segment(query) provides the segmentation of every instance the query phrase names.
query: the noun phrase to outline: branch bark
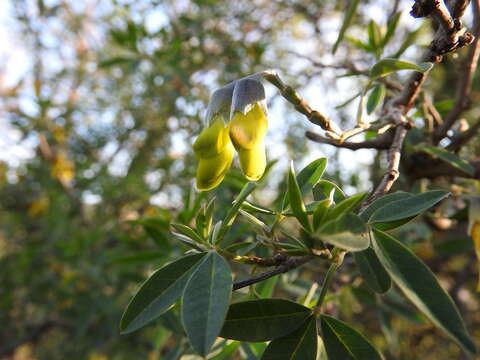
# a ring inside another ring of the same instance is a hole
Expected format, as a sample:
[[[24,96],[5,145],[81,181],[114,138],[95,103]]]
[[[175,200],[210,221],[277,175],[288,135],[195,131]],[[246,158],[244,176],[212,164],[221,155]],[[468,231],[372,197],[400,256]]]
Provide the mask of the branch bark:
[[[480,35],[480,0],[474,0],[472,4],[474,19],[474,29],[475,39],[470,47],[469,52],[467,57],[460,67],[460,73],[458,78],[456,95],[455,100],[455,105],[445,118],[443,124],[437,128],[434,134],[433,139],[434,144],[438,144],[442,138],[444,138],[448,132],[459,118],[464,111],[469,108],[471,104],[470,100],[471,88],[480,55],[480,43],[479,39]]]
[[[288,258],[285,262],[274,269],[260,274],[249,279],[237,282],[235,282],[233,286],[233,290],[237,290],[254,284],[268,279],[272,277],[289,271],[299,267],[312,260],[314,256],[307,255],[309,256],[297,257],[292,257]]]

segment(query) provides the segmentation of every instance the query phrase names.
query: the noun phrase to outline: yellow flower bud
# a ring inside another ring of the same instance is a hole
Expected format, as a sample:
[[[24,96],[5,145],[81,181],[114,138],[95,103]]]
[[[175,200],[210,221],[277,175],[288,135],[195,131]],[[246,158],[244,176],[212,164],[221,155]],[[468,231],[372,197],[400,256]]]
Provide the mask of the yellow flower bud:
[[[204,129],[194,143],[193,148],[199,160],[196,177],[196,185],[198,190],[205,191],[209,190],[217,186],[221,183],[232,163],[234,153],[234,149],[228,134],[228,127],[225,126],[222,118],[217,115],[211,125]]]
[[[230,124],[230,137],[239,155],[241,167],[247,179],[254,181],[258,180],[264,173],[266,165],[266,157],[265,152],[264,139],[267,129],[268,123],[266,115],[259,103],[255,103],[245,115],[240,111],[235,112]]]

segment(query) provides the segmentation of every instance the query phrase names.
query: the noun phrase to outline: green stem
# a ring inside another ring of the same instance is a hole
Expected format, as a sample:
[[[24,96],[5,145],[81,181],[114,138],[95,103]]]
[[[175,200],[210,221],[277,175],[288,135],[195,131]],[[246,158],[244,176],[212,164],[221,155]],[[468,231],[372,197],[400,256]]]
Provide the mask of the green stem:
[[[342,263],[345,252],[337,248],[333,248],[332,255],[334,259],[331,264],[327,272],[322,284],[319,297],[315,308],[319,312],[324,301],[327,292],[330,286],[333,279],[333,275],[334,275],[337,269]]]

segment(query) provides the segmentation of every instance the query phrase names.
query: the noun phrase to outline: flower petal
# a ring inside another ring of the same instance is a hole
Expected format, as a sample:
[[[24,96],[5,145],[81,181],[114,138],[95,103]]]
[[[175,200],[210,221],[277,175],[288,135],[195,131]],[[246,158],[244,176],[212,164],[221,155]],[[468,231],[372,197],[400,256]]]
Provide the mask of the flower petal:
[[[235,112],[233,119],[230,123],[230,138],[238,152],[239,149],[251,149],[263,141],[263,139],[267,131],[268,122],[260,104],[256,103],[247,113],[246,115],[239,111]]]
[[[264,172],[266,167],[266,155],[264,142],[262,141],[251,149],[238,149],[239,158],[242,170],[246,178],[251,181],[256,181],[260,179]]]
[[[198,190],[203,191],[211,190],[220,184],[223,180],[232,163],[234,152],[234,146],[229,141],[222,152],[214,156],[205,158],[200,157],[196,176],[196,185]]]
[[[224,124],[223,119],[220,115],[216,115],[212,124],[204,129],[200,134],[194,143],[193,148],[197,156],[201,158],[205,158],[212,157],[217,155],[225,149],[225,147],[230,141],[228,133],[228,128]]]

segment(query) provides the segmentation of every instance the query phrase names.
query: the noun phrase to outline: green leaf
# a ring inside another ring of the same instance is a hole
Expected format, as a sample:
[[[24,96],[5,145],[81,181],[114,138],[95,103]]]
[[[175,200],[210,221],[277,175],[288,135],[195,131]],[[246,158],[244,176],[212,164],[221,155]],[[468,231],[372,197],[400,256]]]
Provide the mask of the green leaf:
[[[120,329],[123,334],[129,333],[138,329],[156,318],[169,309],[181,295],[192,272],[203,258],[206,253],[202,253],[180,258],[180,259],[161,268],[152,274],[142,285],[127,307],[122,317],[120,325]]]
[[[319,203],[318,204],[314,211],[313,216],[313,226],[314,230],[317,230],[323,223],[324,222],[329,209],[332,203],[333,202],[329,199],[325,199]]]
[[[182,234],[188,237],[192,240],[201,244],[205,244],[205,240],[192,229],[188,226],[187,225],[179,224],[172,223],[171,225],[177,232]]]
[[[230,267],[223,257],[214,252],[210,252],[204,259],[197,268],[190,278],[185,288],[182,301],[182,322],[190,343],[195,350],[197,352],[203,356],[207,355],[212,345],[219,334],[226,316],[231,295],[232,287],[232,277]]]
[[[374,20],[370,20],[369,24],[368,25],[368,33],[369,43],[372,49],[378,50],[378,49],[380,45],[381,37],[381,31],[378,25]]]
[[[383,48],[386,46],[391,39],[394,34],[402,14],[401,12],[397,12],[390,20],[388,23],[386,33],[381,42],[380,46]]]
[[[468,161],[462,159],[445,149],[438,147],[424,145],[416,147],[414,149],[425,152],[435,158],[438,158],[443,161],[449,164],[453,167],[462,171],[466,174],[471,176],[475,175],[475,169],[470,165]]]
[[[336,219],[345,214],[354,210],[357,205],[359,205],[362,200],[366,197],[367,193],[360,193],[353,196],[343,200],[336,205],[335,207],[331,208],[326,217],[325,221]]]
[[[406,224],[416,218],[416,216],[412,216],[401,220],[387,222],[383,222],[375,223],[374,226],[377,229],[383,231],[388,231],[397,228]]]
[[[258,342],[266,341],[281,337],[298,328],[312,313],[310,309],[292,301],[283,299],[261,299],[257,300],[247,301],[231,304],[223,327],[220,336],[227,338],[241,341]]]
[[[361,50],[368,51],[366,52],[374,53],[375,51],[370,45],[364,42],[359,39],[353,37],[347,36],[345,36],[345,39],[353,45]]]
[[[426,72],[432,68],[433,64],[431,63],[426,63],[416,64],[411,62],[389,58],[385,58],[376,63],[371,69],[370,74],[370,78],[373,79],[383,77],[391,73],[402,70],[412,70],[420,72]]]
[[[377,210],[392,202],[409,198],[414,195],[409,193],[400,191],[385,195],[371,203],[367,208],[362,211],[359,215],[365,222],[369,222],[371,215]]]
[[[383,83],[375,86],[369,95],[366,107],[367,111],[367,114],[370,114],[374,112],[377,108],[383,101],[386,93],[386,88],[384,84]]]
[[[336,41],[333,47],[332,52],[334,55],[338,47],[344,36],[346,31],[350,25],[356,12],[357,7],[360,1],[361,0],[351,0],[350,4],[345,13],[344,19],[340,30]]]
[[[209,201],[209,202],[205,208],[204,215],[205,213],[205,234],[206,232],[205,238],[207,238],[212,228],[213,221],[213,217],[215,201],[215,197]],[[206,192],[201,192],[204,193]]]
[[[360,217],[352,213],[348,213],[338,218],[330,221],[321,226],[316,233],[316,238],[343,249],[350,251],[360,251],[366,249],[369,245],[369,238],[368,240],[366,225]]]
[[[301,192],[303,196],[309,191],[316,185],[323,175],[325,171],[327,164],[327,158],[320,158],[311,162],[296,175],[297,182]],[[286,193],[283,201],[282,210],[286,210],[290,203],[289,198]]]
[[[325,315],[320,315],[321,322],[322,336],[324,344],[329,360],[362,360],[366,359],[371,360],[380,360],[383,358],[380,354],[369,341],[359,332],[338,319]]]
[[[192,248],[201,252],[207,251],[207,247],[190,239],[191,238],[180,233],[174,232],[172,230],[171,234],[178,240],[182,243]]]
[[[239,211],[241,215],[243,215],[247,221],[251,223],[256,229],[259,233],[264,234],[268,234],[270,233],[270,229],[264,222],[248,212],[245,211],[241,209]]]
[[[312,316],[302,324],[303,325],[293,332],[283,337],[273,340],[268,346],[262,356],[261,360],[315,360],[317,357],[317,350],[318,346],[317,341],[317,331],[316,318]]]
[[[374,237],[372,241],[374,251],[394,282],[402,291],[409,300],[437,326],[443,330],[464,348],[472,353],[476,353],[475,345],[470,338],[459,313],[454,303],[448,294],[440,285],[434,275],[426,265],[404,245],[389,235],[378,230],[373,229]]]
[[[300,188],[302,194],[305,194],[309,191],[316,185],[323,175],[325,171],[327,164],[327,158],[320,158],[315,160],[310,163],[298,173],[297,177],[297,181]]]
[[[245,200],[256,187],[255,183],[251,182],[247,182],[243,187],[241,191],[231,206],[222,222],[222,226],[221,227],[218,235],[216,239],[216,243],[219,243],[221,241],[232,225],[238,213],[240,208]]]
[[[360,273],[368,286],[370,288],[376,292],[382,294],[389,290],[391,286],[391,281],[390,277],[378,259],[373,249],[369,247],[366,250],[354,253],[354,258]]]
[[[296,218],[299,222],[304,228],[307,232],[311,232],[311,228],[306,209],[302,198],[302,194],[299,187],[295,174],[292,162],[288,176],[288,194],[290,205],[294,214]]]
[[[333,200],[337,203],[344,199],[345,195],[343,191],[334,183],[330,181],[326,180],[320,180],[317,185],[313,188],[313,192],[314,200],[319,201],[329,198],[332,190],[336,190],[334,192]]]
[[[435,190],[426,192],[401,200],[391,202],[373,212],[369,220],[369,223],[391,222],[409,218],[417,215],[427,210],[440,201],[448,196],[449,192],[442,190]]]
[[[259,213],[267,215],[277,215],[277,213],[267,208],[260,205],[254,204],[247,201],[244,201],[242,205],[242,209],[251,213]]]

